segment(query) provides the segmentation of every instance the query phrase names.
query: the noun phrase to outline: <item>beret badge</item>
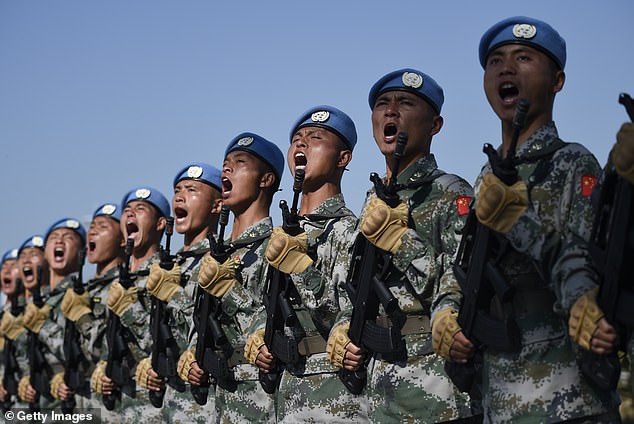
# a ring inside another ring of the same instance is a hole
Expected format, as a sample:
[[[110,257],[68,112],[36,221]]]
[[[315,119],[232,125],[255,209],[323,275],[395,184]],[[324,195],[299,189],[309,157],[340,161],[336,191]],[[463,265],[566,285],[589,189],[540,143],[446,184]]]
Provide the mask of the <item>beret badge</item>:
[[[102,213],[106,215],[112,215],[116,210],[116,206],[112,204],[105,204],[102,209]]]
[[[323,110],[322,111],[318,111],[313,113],[311,116],[311,120],[314,122],[325,122],[329,119],[330,115],[331,114],[327,111]]]
[[[237,145],[245,147],[250,145],[253,143],[254,139],[253,137],[247,136],[249,137],[244,137],[239,140],[238,139]]]
[[[44,246],[44,242],[41,236],[34,236],[32,239],[32,243],[34,247],[42,247]]]
[[[150,197],[151,193],[152,192],[148,189],[142,188],[141,189],[137,189],[135,193],[136,198],[141,199],[146,199]]]
[[[203,169],[199,166],[190,166],[187,171],[187,176],[190,178],[199,178],[201,177],[203,173]]]
[[[534,25],[526,24],[515,24],[512,31],[514,36],[517,38],[530,39],[536,36],[537,30]]]
[[[423,84],[423,77],[420,75],[416,73],[412,72],[405,72],[402,76],[402,82],[404,86],[409,87],[416,89],[420,88]]]

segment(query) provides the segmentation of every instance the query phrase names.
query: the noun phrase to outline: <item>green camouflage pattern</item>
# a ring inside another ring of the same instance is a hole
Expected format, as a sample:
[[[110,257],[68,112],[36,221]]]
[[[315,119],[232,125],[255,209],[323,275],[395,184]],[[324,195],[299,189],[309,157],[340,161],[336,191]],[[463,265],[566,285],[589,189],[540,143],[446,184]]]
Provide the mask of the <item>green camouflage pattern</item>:
[[[506,236],[513,247],[503,258],[498,268],[517,291],[512,306],[521,334],[521,349],[515,353],[503,353],[490,349],[484,350],[484,358],[482,391],[485,422],[511,422],[515,423],[556,422],[586,417],[594,422],[609,422],[617,412],[618,398],[614,392],[602,392],[583,376],[576,363],[577,349],[568,336],[568,315],[571,305],[584,293],[596,286],[597,276],[591,264],[587,246],[593,222],[593,212],[589,195],[582,194],[582,186],[588,177],[598,177],[600,169],[595,157],[582,145],[575,143],[566,144],[552,155],[532,161],[533,156],[552,145],[559,136],[552,121],[536,131],[517,150],[519,176],[530,186],[528,207]],[[483,176],[491,170],[487,162],[476,182],[478,192]],[[537,301],[531,296],[541,291]]]
[[[452,268],[466,216],[458,212],[458,200],[472,196],[472,190],[469,184],[460,177],[442,172],[438,169],[434,156],[430,154],[420,159],[402,172],[397,178],[398,184],[411,184],[398,192],[401,199],[409,205],[412,227],[402,237],[400,246],[392,257],[392,270],[384,281],[397,300],[402,311],[409,316],[430,316],[433,301],[439,291],[455,285]],[[433,353],[430,328],[422,328],[420,333],[404,336],[406,347],[406,357],[383,357],[378,354],[373,355],[368,365],[368,383],[366,391],[369,401],[369,417],[371,422],[413,422],[426,423],[453,420],[473,416],[471,401],[467,395],[459,392],[444,373],[444,361]],[[459,300],[455,292],[444,297],[443,304]],[[368,191],[363,211],[374,192],[373,188]],[[411,185],[433,178],[432,181],[416,188]]]

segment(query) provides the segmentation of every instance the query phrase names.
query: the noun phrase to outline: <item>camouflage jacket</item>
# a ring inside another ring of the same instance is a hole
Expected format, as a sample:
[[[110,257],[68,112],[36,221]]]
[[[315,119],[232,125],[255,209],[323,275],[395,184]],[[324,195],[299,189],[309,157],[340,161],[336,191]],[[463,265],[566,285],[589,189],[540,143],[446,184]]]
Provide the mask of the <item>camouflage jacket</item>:
[[[458,291],[451,290],[457,284],[452,269],[455,256],[468,210],[464,203],[468,204],[472,195],[472,188],[465,180],[455,175],[445,173],[438,169],[434,156],[431,154],[420,159],[401,173],[396,180],[402,185],[399,195],[402,201],[407,203],[410,214],[410,229],[401,237],[401,244],[391,259],[391,269],[384,282],[396,298],[401,309],[407,315],[430,315],[433,300],[437,298],[441,308],[448,304],[456,304],[460,300]],[[420,346],[408,346],[408,355],[421,354]],[[363,211],[374,192],[373,188],[368,191]],[[428,335],[420,340],[426,345],[431,343]],[[430,333],[430,328],[424,328],[423,333]],[[436,297],[439,292],[446,293],[441,297]]]
[[[315,262],[301,273],[290,274],[302,302],[293,306],[302,328],[286,328],[287,334],[300,341],[303,337],[321,335],[326,341],[340,310],[340,303],[338,287],[345,284],[351,258],[352,238],[356,222],[355,214],[347,208],[342,194],[338,194],[325,201],[310,214],[303,217],[300,224],[308,236],[308,253]],[[293,374],[312,374],[320,372],[333,372],[337,369],[322,355],[310,355],[298,365],[286,367]],[[266,313],[262,310],[254,323],[254,328],[265,329]]]

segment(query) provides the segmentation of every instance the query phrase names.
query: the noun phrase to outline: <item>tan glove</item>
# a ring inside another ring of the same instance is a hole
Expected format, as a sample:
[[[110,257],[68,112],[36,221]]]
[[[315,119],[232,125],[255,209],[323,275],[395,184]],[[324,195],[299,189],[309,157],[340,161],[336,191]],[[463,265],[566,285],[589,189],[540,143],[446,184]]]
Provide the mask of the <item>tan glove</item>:
[[[476,205],[476,216],[481,223],[494,230],[501,233],[505,233],[509,232],[513,225],[524,211],[528,204],[528,193],[526,184],[521,180],[515,183],[510,187],[503,183],[492,173],[488,173],[484,177],[479,193]]]
[[[402,202],[395,208],[391,208],[382,200],[373,195],[365,211],[361,224],[361,231],[366,238],[377,247],[388,252],[395,253],[401,244],[401,238],[408,228],[408,209],[406,204]]]
[[[38,333],[45,322],[49,318],[51,309],[50,305],[46,304],[39,308],[32,303],[29,303],[26,307],[24,317],[24,326],[28,329],[34,333]]]
[[[102,381],[102,377],[105,376],[105,371],[107,362],[102,360],[96,366],[91,376],[90,383],[91,389],[95,392],[100,394],[103,392],[102,388],[103,384]]]
[[[326,348],[327,358],[333,365],[339,368],[343,368],[343,362],[346,352],[346,345],[351,341],[348,335],[348,331],[350,326],[349,322],[344,324],[340,324],[332,330],[328,339]]]
[[[185,382],[189,382],[189,371],[190,373],[192,363],[196,362],[195,354],[194,349],[186,349],[180,356],[177,366],[177,371],[179,378]]]
[[[458,313],[451,308],[446,308],[436,314],[432,322],[432,345],[435,352],[444,359],[450,359],[450,350],[454,340],[454,336],[461,331],[461,328],[457,322]]]
[[[72,288],[68,288],[61,302],[61,310],[65,317],[71,321],[75,322],[85,315],[91,312],[91,300],[88,291],[84,291],[81,295],[77,294]]]
[[[12,315],[9,311],[5,311],[2,318],[0,322],[0,332],[7,338],[11,340],[16,340],[19,335],[25,331],[24,322],[24,315],[20,314],[17,318]]]
[[[152,368],[151,361],[151,357],[146,357],[140,361],[137,365],[135,373],[135,381],[139,386],[148,389],[148,383],[147,385],[149,374],[148,376],[148,371]]]
[[[61,386],[64,382],[64,372],[60,372],[56,374],[55,374],[52,379],[50,383],[50,393],[53,397],[55,399],[59,400],[60,398],[58,392]]]
[[[603,311],[599,307],[596,302],[596,296],[598,292],[598,287],[586,293],[577,300],[571,307],[569,321],[569,334],[576,343],[586,350],[590,350],[590,342],[594,333],[598,326],[598,322],[604,315]]]
[[[612,155],[612,159],[619,174],[632,184],[634,184],[634,123],[625,123],[622,126],[617,135],[617,141],[613,148]]]
[[[27,376],[23,376],[20,380],[18,384],[18,396],[21,401],[26,402],[26,396],[27,390],[30,385],[30,378],[27,374]]]
[[[220,298],[225,295],[228,290],[236,283],[235,273],[238,263],[234,258],[228,258],[223,264],[219,264],[208,252],[203,257],[199,272],[198,281],[199,286],[213,296]]]
[[[297,236],[292,236],[286,233],[282,228],[278,226],[273,231],[265,252],[265,257],[272,266],[281,271],[287,274],[303,272],[309,266],[313,264],[313,260],[307,255],[307,247],[308,237],[307,233],[302,233]]]
[[[176,293],[183,288],[180,286],[181,277],[181,271],[180,266],[175,264],[171,270],[166,270],[160,267],[159,263],[154,263],[150,268],[150,273],[146,283],[146,287],[149,292],[160,300],[168,303]]]
[[[112,283],[108,292],[107,305],[110,310],[120,317],[121,317],[128,308],[138,300],[138,289],[135,285],[125,290],[122,285],[117,281]]]
[[[256,360],[259,353],[259,348],[265,344],[264,340],[265,330],[263,329],[258,329],[253,333],[248,336],[247,339],[244,350],[244,356],[248,362],[254,365],[256,364]]]

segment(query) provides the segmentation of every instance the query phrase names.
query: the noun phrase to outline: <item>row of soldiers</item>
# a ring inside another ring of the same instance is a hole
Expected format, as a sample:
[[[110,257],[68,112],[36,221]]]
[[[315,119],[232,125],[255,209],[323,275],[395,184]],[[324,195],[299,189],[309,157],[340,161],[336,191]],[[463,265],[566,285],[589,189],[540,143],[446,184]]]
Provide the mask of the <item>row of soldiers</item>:
[[[431,147],[432,137],[442,129],[443,90],[431,76],[414,69],[399,69],[377,80],[369,94],[374,139],[387,164],[384,177],[374,176],[359,218],[345,206],[340,183],[357,141],[356,126],[344,112],[331,106],[317,106],[303,113],[291,128],[286,160],[277,145],[254,133],[241,133],[227,145],[221,170],[197,161],[176,172],[172,205],[158,190],[144,185],[127,192],[121,204],[107,203],[96,210],[87,233],[77,220],[64,218],[2,258],[2,289],[9,299],[0,326],[4,342],[0,396],[4,408],[54,409],[101,408],[103,422],[557,422],[619,422],[619,401],[610,369],[583,366],[609,360],[630,338],[613,317],[606,317],[596,299],[604,273],[589,254],[595,213],[591,201],[594,188],[615,178],[630,189],[634,181],[634,126],[626,123],[619,132],[609,165],[602,171],[593,155],[580,144],[561,141],[552,118],[555,95],[565,86],[566,42],[549,24],[529,17],[513,17],[494,24],[482,37],[479,52],[487,98],[502,124],[502,145],[487,149],[489,157],[473,189],[464,179],[438,169]],[[292,203],[282,203],[283,226],[273,228],[270,209],[286,164],[294,176]],[[83,282],[81,251],[96,268],[96,276]],[[184,236],[184,246],[172,255],[169,239],[174,229]],[[631,234],[623,254],[632,254]],[[225,237],[230,212],[233,216],[230,234]]]

